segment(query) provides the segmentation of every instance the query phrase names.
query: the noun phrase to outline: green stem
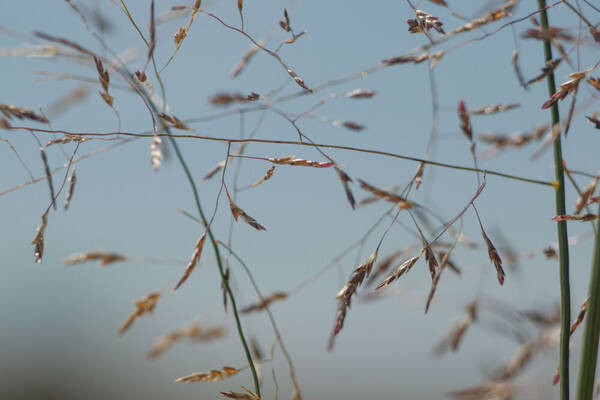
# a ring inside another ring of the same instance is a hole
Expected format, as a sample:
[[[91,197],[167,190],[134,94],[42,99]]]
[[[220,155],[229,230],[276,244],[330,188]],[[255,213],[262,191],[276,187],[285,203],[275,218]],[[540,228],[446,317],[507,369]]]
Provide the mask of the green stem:
[[[592,399],[597,358],[598,348],[598,339],[600,331],[600,223],[597,226],[592,267],[589,290],[590,301],[583,333],[582,355],[579,372],[577,395],[577,400],[588,400]]]
[[[569,343],[570,321],[570,298],[569,275],[569,261],[567,227],[566,221],[558,221],[557,225],[559,256],[559,267],[561,302],[560,345],[560,400],[569,400]],[[560,135],[553,143],[556,182],[558,183],[555,194],[556,208],[557,215],[566,215],[565,196],[564,171]],[[538,0],[542,30],[547,31],[549,26],[545,0]],[[548,92],[551,97],[556,91],[554,73],[550,72],[547,76]],[[560,122],[558,104],[554,103],[551,109],[553,127]],[[552,51],[550,41],[546,40],[544,45],[545,61],[552,61]]]
[[[211,229],[208,227],[208,235],[213,247],[217,261],[218,268],[230,301],[236,323],[237,329],[253,378],[255,388],[255,392],[260,398],[260,388],[258,376],[243,330],[237,308],[235,298],[226,278],[218,246]],[[182,166],[188,181],[192,189],[196,206],[204,225],[209,226],[201,205],[197,188],[190,171],[177,143],[174,136],[172,136],[168,127],[164,125],[163,126],[176,153],[178,160]],[[152,59],[153,68],[161,89],[163,100],[163,112],[166,108],[166,93],[165,88],[156,65],[154,55]],[[148,42],[135,22],[124,2],[121,0],[125,13],[147,46]],[[155,104],[148,98],[148,102],[154,114],[158,114]],[[135,82],[135,79],[130,74],[130,78]]]

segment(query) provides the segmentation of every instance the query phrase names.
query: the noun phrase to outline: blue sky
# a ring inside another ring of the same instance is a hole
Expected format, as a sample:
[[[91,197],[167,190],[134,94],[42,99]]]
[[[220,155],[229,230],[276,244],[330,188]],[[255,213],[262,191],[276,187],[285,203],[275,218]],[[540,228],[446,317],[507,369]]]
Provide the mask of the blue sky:
[[[193,195],[172,150],[157,173],[150,166],[150,142],[142,138],[82,161],[77,166],[78,182],[70,210],[50,211],[43,264],[35,264],[30,244],[49,199],[47,183],[38,183],[0,197],[3,278],[0,282],[0,386],[10,394],[64,398],[214,398],[217,392],[252,385],[248,372],[219,383],[174,384],[173,379],[191,372],[246,365],[230,314],[222,312],[220,282],[212,251],[207,245],[199,267],[177,293],[170,290],[182,272],[203,229],[176,209],[194,212]],[[486,188],[476,203],[487,232],[499,247],[504,238],[519,252],[533,252],[535,256],[523,259],[518,270],[507,269],[506,285],[499,287],[484,247],[474,251],[458,246],[455,258],[463,269],[462,277],[444,274],[429,314],[422,313],[431,281],[423,260],[392,287],[391,295],[374,302],[355,301],[331,354],[325,348],[335,315],[335,296],[355,267],[373,251],[389,222],[377,227],[364,243],[318,279],[272,308],[295,363],[305,398],[439,398],[444,392],[478,384],[518,348],[514,341],[490,328],[489,315],[469,330],[459,353],[433,359],[430,351],[473,298],[496,299],[520,309],[551,309],[559,302],[557,263],[542,256],[540,250],[556,241],[552,188],[488,176]],[[279,166],[270,181],[238,194],[238,204],[268,229],[259,233],[241,222],[234,223],[233,246],[249,266],[264,293],[292,289],[324,267],[346,247],[359,239],[386,210],[384,203],[351,210],[334,170]],[[311,87],[367,69],[428,42],[425,36],[408,34],[406,20],[415,14],[404,1],[356,2],[354,1],[245,3],[245,30],[256,39],[271,35],[269,49],[288,37],[277,25],[287,7],[294,31],[308,33],[280,51],[281,58]],[[537,75],[544,62],[541,42],[519,38],[532,22],[525,21],[448,52],[433,70],[439,106],[438,133],[430,158],[439,162],[472,166],[468,143],[460,130],[455,107],[462,98],[470,109],[500,103],[520,103],[522,107],[497,115],[471,117],[475,134],[522,132],[549,121],[549,113],[539,108],[548,96],[544,82],[522,89],[510,64],[516,36],[525,77]],[[277,105],[279,111],[298,115],[330,96],[313,114],[333,121],[352,121],[367,127],[358,133],[311,118],[301,118],[297,125],[314,142],[368,148],[421,158],[429,141],[432,119],[430,72],[425,63],[399,65]],[[277,60],[260,52],[236,80],[228,75],[251,44],[248,39],[200,13],[172,63],[162,73],[167,90],[169,112],[183,120],[206,117],[223,111],[208,102],[217,92],[266,94],[284,85],[282,96],[299,91]],[[2,57],[2,102],[45,112],[58,98],[82,84],[74,79],[39,79],[47,72],[88,77],[88,97],[51,121],[51,128],[77,132],[117,131],[118,121],[99,96],[95,69],[90,62],[54,57]],[[0,1],[0,54],[42,43],[31,35],[35,30],[73,40],[105,56],[103,51],[65,1]],[[473,197],[477,182],[474,173],[427,166],[422,187],[411,196],[449,220]],[[350,175],[380,187],[406,184],[418,168],[415,162],[331,149],[327,151]],[[595,173],[599,135],[584,117],[599,107],[587,87],[580,90],[577,112],[563,150],[569,168]],[[212,214],[220,183],[218,178],[203,182],[202,177],[226,155],[226,144],[181,138],[180,145],[196,181],[205,211]],[[114,2],[77,1],[86,13],[98,8],[111,24],[104,40],[118,53],[135,48],[140,56],[127,65],[130,70],[143,68],[146,54],[142,41]],[[159,360],[148,362],[144,355],[156,337],[198,318],[205,326],[224,325],[227,338],[208,344],[179,344]],[[480,161],[482,168],[548,181],[554,177],[551,151],[531,161],[537,143]],[[152,131],[150,115],[136,96],[118,87],[124,83],[111,71],[111,90],[125,132]],[[557,389],[549,385],[557,363],[556,348],[541,355],[517,381],[524,395],[557,396]],[[260,121],[261,111],[189,124],[199,135],[232,138],[250,134]],[[588,238],[571,247],[573,312],[586,296],[592,241]],[[96,248],[172,263],[126,262],[100,269],[93,263],[64,267],[66,256]],[[44,174],[36,140],[27,131],[0,131],[0,137],[10,141],[36,177]],[[140,296],[166,288],[153,316],[141,318],[123,338],[116,331]],[[28,174],[4,142],[0,148],[0,192],[29,180]],[[258,127],[257,138],[297,140],[297,132],[279,113],[268,111]],[[259,157],[294,156],[323,161],[315,149],[271,144],[250,144],[246,154]],[[593,66],[598,45],[588,40],[570,53],[572,66],[563,63],[556,73],[558,84],[567,80],[566,74]],[[173,34],[188,21],[186,16],[157,26],[157,63],[163,66],[174,50]],[[410,232],[396,224],[383,242],[380,257],[417,243]],[[266,352],[274,339],[265,314],[244,318],[247,333],[257,337]],[[240,305],[256,300],[243,269],[232,261],[232,282]],[[262,160],[242,160],[238,185],[246,186],[261,177],[271,165]],[[567,7],[558,5],[549,11],[551,23],[577,36],[579,22]],[[205,1],[202,6],[231,24],[239,26],[236,2]],[[231,215],[223,196],[213,225],[216,238],[228,240]],[[464,23],[439,6],[422,1],[419,7],[439,16],[448,32]],[[128,7],[145,35],[148,31],[149,2],[127,1]],[[275,363],[283,397],[292,391],[284,361],[278,350]],[[478,223],[470,209],[461,223],[465,234],[481,243]],[[376,91],[374,99],[352,100],[340,95],[359,87]],[[473,31],[436,47],[446,50],[485,33]],[[505,22],[534,12],[534,2],[521,2]],[[454,10],[469,18],[476,16],[471,2],[453,1]],[[57,146],[46,151],[53,168],[66,162]],[[586,235],[590,223],[569,223],[569,236]],[[81,144],[79,156],[103,147],[107,142],[92,141]],[[263,368],[266,399],[274,394],[268,363]],[[156,0],[157,16],[175,3]],[[577,195],[570,186],[566,198],[571,211]],[[580,338],[575,335],[572,366],[576,366]],[[233,188],[235,164],[231,165],[225,180]],[[355,182],[352,187],[358,199],[367,195]],[[405,212],[398,219],[406,226],[414,226]],[[158,83],[148,69],[148,79],[158,94]],[[585,12],[593,22],[599,16],[588,7]],[[560,104],[564,118],[571,97]],[[583,188],[590,179],[577,177]],[[500,24],[483,28],[490,33]],[[481,155],[487,146],[478,142]],[[55,185],[64,179],[58,172]]]

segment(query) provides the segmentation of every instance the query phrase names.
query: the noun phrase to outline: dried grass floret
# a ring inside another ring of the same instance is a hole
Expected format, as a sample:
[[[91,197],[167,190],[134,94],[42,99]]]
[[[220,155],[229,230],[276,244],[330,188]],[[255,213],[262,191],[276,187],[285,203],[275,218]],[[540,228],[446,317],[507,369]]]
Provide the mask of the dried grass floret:
[[[488,251],[488,255],[494,266],[496,270],[497,274],[497,279],[501,286],[504,282],[505,273],[502,267],[502,261],[495,247],[483,229],[481,227],[482,236],[487,247]]]
[[[466,108],[465,102],[462,100],[460,100],[458,108],[458,113],[460,121],[460,127],[463,132],[470,142],[473,142],[472,128],[471,125],[469,115]]]
[[[65,198],[64,208],[65,212],[69,208],[72,198],[74,194],[75,187],[77,180],[76,172],[76,168],[74,166],[72,170],[72,171],[68,178],[68,182],[69,184],[67,192]]]
[[[184,122],[177,118],[177,117],[169,115],[165,113],[157,113],[158,117],[169,124],[173,127],[178,129],[187,130],[192,130],[191,128],[187,126]]]
[[[559,215],[552,218],[552,221],[568,221],[572,220],[584,222],[591,221],[598,219],[598,215],[597,214],[587,213],[588,214],[568,215]]]
[[[358,99],[373,98],[376,94],[376,92],[371,90],[365,89],[355,89],[347,93],[346,92],[346,97],[352,99]]]
[[[174,344],[186,339],[195,342],[205,342],[224,337],[225,331],[222,327],[203,328],[199,322],[195,322],[181,329],[174,330],[168,333],[157,340],[147,354],[148,359],[153,359],[158,357],[164,353]]]
[[[142,297],[142,298],[135,302],[136,309],[130,314],[126,320],[119,329],[119,335],[123,335],[132,325],[136,320],[147,314],[152,314],[154,310],[158,300],[163,292],[154,292],[149,294]]]
[[[195,268],[201,256],[207,233],[206,230],[198,240],[191,258],[186,267],[183,275],[178,282],[174,289],[177,290],[189,277]]]
[[[98,260],[101,267],[107,266],[113,263],[127,261],[127,258],[121,254],[99,250],[93,250],[86,253],[75,254],[71,255],[64,260],[63,263],[68,266],[74,265],[89,261]]]
[[[259,231],[267,229],[259,224],[255,219],[250,216],[237,205],[233,201],[230,197],[228,197],[231,210],[233,216],[236,221],[240,217],[248,224],[254,228]]]
[[[235,103],[243,103],[252,102],[260,99],[260,94],[253,92],[248,95],[243,95],[239,93],[230,94],[226,93],[219,93],[215,95],[210,98],[210,103],[215,106],[227,106],[231,105]]]
[[[471,110],[467,113],[470,115],[488,115],[503,112],[517,108],[522,105],[519,103],[509,103],[507,104],[500,104],[492,105],[480,108],[473,110]]]
[[[583,71],[579,71],[569,74],[568,76],[570,79],[559,86],[558,90],[542,105],[542,109],[546,109],[549,108],[560,100],[563,100],[567,95],[571,93],[575,94],[581,81],[584,79],[592,72],[593,68]]]
[[[273,293],[269,296],[263,299],[256,303],[251,304],[240,309],[240,312],[245,314],[246,313],[261,311],[263,310],[273,303],[279,301],[286,299],[289,295],[285,292],[278,291]]]
[[[321,162],[303,159],[296,158],[292,155],[287,156],[276,158],[267,158],[266,160],[272,163],[280,165],[303,166],[307,167],[322,168],[327,168],[331,167],[335,164],[331,161],[325,162]]]
[[[42,215],[40,225],[36,229],[36,234],[31,244],[34,248],[34,258],[37,263],[41,263],[43,255],[44,249],[44,236],[45,230],[47,226],[47,220],[49,211],[49,207]]]
[[[343,170],[336,166],[334,166],[334,170],[335,170],[339,178],[342,183],[347,199],[353,209],[355,209],[356,203],[355,199],[349,184],[352,180]]]
[[[242,400],[260,400],[259,396],[248,389],[246,387],[242,386],[242,390],[243,389],[247,392],[245,393],[236,392],[230,391],[224,392],[220,392],[223,396],[231,399]]]
[[[577,199],[575,206],[574,214],[579,214],[585,206],[588,201],[593,195],[595,191],[597,185],[600,178],[600,176],[598,176],[592,180]]]
[[[16,118],[21,120],[25,119],[48,124],[49,120],[44,116],[36,113],[23,107],[19,107],[9,104],[0,104],[0,112],[8,119]]]
[[[250,185],[253,187],[255,187],[270,179],[273,175],[274,171],[276,167],[275,166],[271,166],[273,167],[269,168],[263,177],[258,180]]]
[[[379,198],[393,203],[397,203],[399,209],[408,209],[413,208],[414,204],[408,201],[403,197],[391,192],[386,190],[380,189],[365,182],[359,179],[358,181],[363,189],[370,192],[375,196]]]
[[[465,307],[466,313],[461,320],[458,321],[448,334],[434,349],[434,353],[440,355],[450,348],[453,352],[457,351],[468,327],[477,321],[478,313],[478,305],[476,300],[474,300]]]
[[[423,253],[425,251],[421,250],[417,255],[405,261],[398,266],[395,272],[390,275],[383,281],[376,286],[374,290],[378,290],[390,284],[399,278],[413,267]]]
[[[46,179],[48,183],[51,201],[51,205],[52,205],[55,210],[56,208],[55,193],[52,179],[52,175],[48,162],[47,156],[45,152],[43,147],[40,147],[40,152],[45,171]]]
[[[176,379],[175,382],[181,382],[190,383],[203,381],[208,382],[214,382],[223,380],[228,378],[238,373],[241,370],[231,367],[225,366],[220,370],[212,370],[207,373],[195,373],[182,377]]]

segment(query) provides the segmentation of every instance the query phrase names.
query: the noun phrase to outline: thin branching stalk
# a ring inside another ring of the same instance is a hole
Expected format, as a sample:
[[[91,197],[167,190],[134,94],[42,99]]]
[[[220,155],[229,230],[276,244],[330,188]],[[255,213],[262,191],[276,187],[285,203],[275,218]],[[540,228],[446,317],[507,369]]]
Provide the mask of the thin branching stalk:
[[[600,226],[598,223],[595,240],[594,251],[590,281],[589,292],[590,300],[583,335],[582,356],[580,364],[576,399],[580,400],[588,400],[592,399],[597,358],[598,348],[598,341],[600,330]]]
[[[389,152],[357,147],[318,143],[283,140],[261,139],[254,138],[238,139],[209,136],[201,136],[192,134],[150,133],[117,132],[89,133],[70,132],[63,130],[51,130],[38,128],[19,126],[10,126],[8,130],[17,130],[22,129],[30,131],[50,133],[62,133],[75,136],[90,137],[125,136],[151,138],[155,136],[174,138],[183,138],[235,143],[256,143],[281,144],[343,150],[355,152],[359,152],[417,162],[440,167],[466,171],[483,173],[523,182],[555,187],[556,182],[533,179],[490,170],[456,165],[418,158]]]
[[[561,301],[560,364],[560,400],[569,400],[569,342],[570,320],[570,294],[569,271],[569,261],[567,227],[566,221],[558,221],[557,225],[559,254],[559,266]],[[555,139],[553,146],[556,179],[557,185],[555,194],[556,208],[557,215],[566,215],[564,175],[564,171],[560,136]],[[538,0],[542,30],[547,31],[549,26],[545,0]],[[547,76],[548,92],[551,97],[556,91],[554,74],[552,70]],[[558,104],[554,103],[551,108],[552,122],[553,126],[560,123]],[[552,61],[552,50],[550,41],[545,39],[544,44],[545,61]]]

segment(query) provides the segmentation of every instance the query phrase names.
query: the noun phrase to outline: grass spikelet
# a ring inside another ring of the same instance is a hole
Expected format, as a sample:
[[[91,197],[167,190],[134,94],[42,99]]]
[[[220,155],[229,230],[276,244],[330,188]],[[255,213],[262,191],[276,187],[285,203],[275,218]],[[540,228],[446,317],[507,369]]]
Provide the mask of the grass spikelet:
[[[313,90],[307,86],[302,78],[298,76],[295,72],[288,68],[287,71],[287,72],[294,80],[298,85],[307,91],[311,93],[313,93]]]
[[[117,253],[106,252],[101,250],[93,250],[87,253],[75,254],[71,255],[62,262],[67,266],[78,264],[89,261],[98,260],[101,267],[107,266],[113,263],[127,261],[126,257]]]
[[[240,61],[233,70],[230,75],[230,78],[233,79],[237,77],[244,69],[252,58],[260,51],[260,47],[256,46],[257,45],[252,45],[248,51],[244,55]],[[265,40],[261,40],[259,43],[260,46],[264,46],[267,42]]]
[[[593,195],[595,191],[600,176],[598,176],[592,180],[584,190],[581,194],[576,201],[574,213],[572,214],[579,214],[588,202],[588,201]]]
[[[358,287],[362,284],[363,280],[370,275],[373,265],[376,261],[378,250],[377,250],[368,257],[366,261],[354,270],[349,280],[344,288],[341,289],[335,297],[343,301],[346,305],[350,306],[351,298],[356,291]]]
[[[244,314],[253,312],[262,311],[271,304],[275,302],[283,300],[287,298],[288,294],[285,292],[278,291],[271,294],[271,295],[256,303],[251,304],[240,309],[240,312]]]
[[[375,288],[376,291],[390,284],[399,278],[413,267],[423,253],[423,249],[419,254],[405,261],[398,266],[396,270],[383,281],[378,284]]]
[[[369,275],[377,258],[378,248],[367,258],[367,260],[355,269],[352,274],[346,285],[340,290],[336,296],[339,300],[337,313],[333,331],[329,341],[328,348],[329,352],[333,349],[334,337],[340,332],[343,327],[347,312],[347,310],[350,306],[352,297],[355,293],[357,289]]]
[[[573,220],[583,222],[592,221],[599,218],[597,214],[587,213],[588,214],[578,215],[559,215],[552,218],[552,221],[569,221]]]
[[[40,224],[36,230],[36,234],[31,244],[34,248],[34,258],[37,263],[41,263],[43,255],[44,247],[44,236],[45,230],[47,226],[47,220],[49,211],[49,207],[42,215]]]
[[[189,277],[193,271],[197,264],[200,258],[202,253],[202,249],[205,242],[207,232],[205,231],[202,235],[198,240],[191,258],[187,265],[183,275],[173,290],[177,290]]]
[[[396,251],[389,255],[379,262],[365,284],[366,286],[370,286],[376,281],[378,277],[387,272],[389,268],[392,264],[395,261],[401,256],[411,249],[407,249],[401,250]]]
[[[163,354],[172,346],[176,343],[186,339],[195,342],[205,342],[224,337],[225,332],[222,327],[203,328],[200,323],[195,322],[190,325],[181,329],[174,330],[159,338],[153,345],[147,354],[147,359],[155,359]]]
[[[559,89],[542,105],[541,109],[547,109],[560,100],[563,100],[567,95],[571,93],[575,94],[578,88],[580,82],[590,74],[593,68],[589,69],[584,71],[579,71],[569,74],[568,76],[570,79],[559,86]]]
[[[526,86],[542,81],[547,76],[554,71],[562,61],[562,57],[557,59],[551,60],[545,63],[547,64],[541,69],[541,73],[533,78],[526,82]]]
[[[359,179],[358,181],[363,189],[370,192],[375,196],[379,198],[393,203],[397,203],[399,209],[411,209],[414,205],[403,197],[389,191],[377,188]]]
[[[69,184],[67,192],[65,198],[64,208],[65,212],[69,208],[72,198],[74,194],[75,187],[77,180],[76,172],[76,168],[74,166],[70,175],[69,174],[68,182]]]
[[[104,101],[112,108],[113,106],[113,102],[114,98],[108,93],[109,89],[110,76],[107,70],[105,69],[101,59],[95,55],[93,57],[95,62],[98,74],[98,78],[102,88],[104,92],[99,92]]]
[[[438,284],[441,277],[441,274],[447,263],[449,257],[449,253],[444,253],[442,258],[440,260],[441,265],[436,271],[434,276],[432,280],[432,285],[427,300],[425,309],[425,313],[427,313],[436,290]]]
[[[580,308],[580,311],[576,319],[572,324],[570,330],[570,335],[572,335],[581,323],[582,323],[586,313],[588,306],[590,298],[588,296]]]
[[[347,129],[354,131],[361,131],[365,129],[366,128],[362,125],[354,122],[349,121],[346,121],[342,122],[342,126],[343,126]]]
[[[245,393],[236,392],[230,391],[224,392],[220,392],[220,394],[227,398],[239,400],[260,400],[260,396],[259,396],[243,386],[241,387],[247,392]]]
[[[191,128],[187,126],[184,122],[178,119],[177,117],[168,115],[165,113],[159,113],[158,115],[162,120],[166,122],[171,126],[178,129],[185,130],[192,130]]]
[[[248,224],[254,228],[259,231],[267,229],[259,224],[255,219],[250,216],[244,211],[236,204],[234,203],[232,199],[228,196],[230,206],[233,217],[237,221],[238,217],[240,217]]]
[[[276,164],[282,165],[301,166],[319,168],[327,168],[331,167],[335,164],[331,161],[325,162],[321,162],[309,160],[304,159],[296,158],[292,155],[293,156],[286,156],[278,158],[267,158],[267,161]]]
[[[592,116],[586,116],[587,119],[593,124],[594,124],[596,129],[600,129],[600,120]]]
[[[454,400],[509,400],[513,399],[515,393],[510,382],[499,381],[495,381],[486,384],[461,390],[447,393],[448,397]]]
[[[519,63],[518,59],[520,54],[518,49],[515,49],[512,54],[512,63],[513,69],[521,86],[524,88],[527,88],[527,84],[525,80],[521,69]]]
[[[253,92],[248,95],[243,95],[239,93],[230,94],[226,93],[219,93],[211,97],[209,101],[212,105],[217,106],[228,106],[237,103],[243,103],[252,102],[260,99],[260,94]]]
[[[336,166],[334,166],[334,170],[335,170],[339,178],[342,183],[347,199],[353,209],[355,209],[356,203],[354,196],[348,182],[352,182],[352,180],[343,170]]]
[[[219,162],[204,176],[203,180],[208,180],[210,179],[218,173],[225,165],[225,160],[223,160]]]
[[[7,104],[0,104],[0,112],[8,119],[16,118],[20,120],[24,119],[49,124],[49,120],[45,117],[32,111],[22,107],[18,107],[13,105]]]
[[[159,135],[154,135],[151,145],[151,164],[156,172],[160,167],[163,156],[161,149],[161,145],[162,141]]]
[[[442,29],[443,24],[438,17],[435,17],[427,12],[421,10],[415,9],[416,19],[407,19],[406,21],[408,25],[408,31],[411,33],[419,33],[421,32],[427,34],[428,30],[434,29],[440,33],[445,34],[443,27]]]
[[[265,174],[264,176],[255,182],[251,184],[251,187],[255,187],[270,179],[272,176],[276,167],[274,166],[272,166]]]
[[[128,316],[126,320],[119,329],[119,335],[123,335],[132,325],[136,320],[147,314],[152,314],[155,308],[156,304],[162,293],[163,292],[154,292],[144,296],[135,302],[136,309]]]
[[[460,100],[458,108],[458,112],[460,121],[461,121],[460,126],[461,129],[465,135],[469,140],[472,144],[473,140],[472,129],[470,121],[469,115],[466,109],[465,102],[462,100]]]
[[[434,354],[441,355],[450,347],[453,352],[457,351],[464,336],[469,326],[477,320],[478,310],[478,305],[475,299],[465,307],[466,313],[461,320],[458,321],[448,334],[434,349]]]
[[[231,367],[225,366],[220,370],[212,370],[207,373],[195,373],[182,377],[176,379],[175,382],[181,382],[190,383],[203,381],[206,382],[214,382],[223,380],[228,378],[238,373],[239,371],[238,369]]]
[[[491,241],[483,229],[481,229],[482,235],[488,249],[488,254],[490,259],[494,265],[497,273],[497,277],[499,284],[503,286],[505,274],[502,265],[502,261],[496,249]]]
[[[181,26],[174,36],[174,42],[177,47],[178,47],[182,44],[181,43],[183,40],[187,35],[188,30],[185,27]]]
[[[509,360],[507,364],[501,373],[499,373],[497,377],[502,380],[508,380],[514,378],[533,358],[536,354],[552,345],[555,345],[558,341],[558,329],[554,328],[551,328],[544,331],[538,336],[523,344]]]
[[[517,108],[522,105],[519,103],[509,103],[507,104],[499,104],[483,107],[473,110],[468,111],[468,115],[488,115],[503,112]]]
[[[365,89],[355,89],[347,93],[346,92],[346,97],[352,99],[366,99],[373,98],[376,94],[376,92],[371,90]]]
[[[49,189],[51,200],[51,205],[52,205],[54,209],[56,209],[55,194],[54,187],[52,179],[52,174],[48,163],[47,156],[45,152],[43,147],[40,147],[40,152],[43,163],[47,182],[48,182]]]

